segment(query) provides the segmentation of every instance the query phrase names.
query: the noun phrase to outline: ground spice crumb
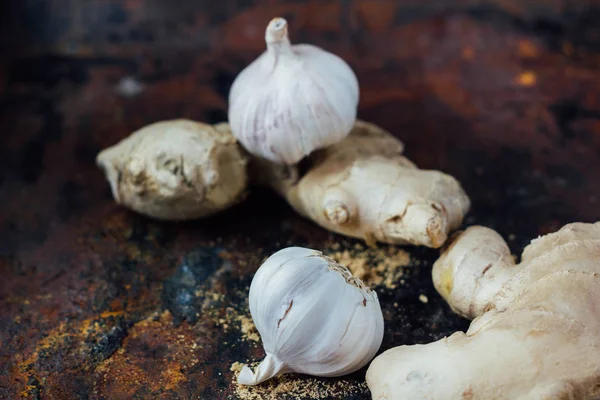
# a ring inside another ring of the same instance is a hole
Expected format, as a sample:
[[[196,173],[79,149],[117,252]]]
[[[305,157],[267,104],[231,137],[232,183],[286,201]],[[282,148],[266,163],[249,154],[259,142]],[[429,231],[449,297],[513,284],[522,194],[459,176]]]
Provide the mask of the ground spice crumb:
[[[359,244],[355,245],[351,249],[339,250],[340,244],[333,244],[329,251],[324,251],[325,254],[335,259],[336,261],[345,266],[352,272],[354,276],[362,280],[368,287],[379,286],[383,286],[390,289],[397,288],[399,280],[403,273],[403,268],[409,265],[411,261],[410,256],[406,251],[392,246],[371,247],[367,248]]]
[[[252,400],[284,400],[309,399],[313,400],[336,399],[343,399],[353,395],[362,394],[369,394],[365,381],[354,381],[338,379],[323,379],[300,376],[289,374],[274,378],[263,383],[257,386],[236,385],[237,376],[244,364],[234,363],[230,369],[234,372],[233,383],[236,387],[235,392],[235,397],[230,395],[229,399]]]
[[[219,325],[223,327],[224,330],[227,330],[229,327],[228,321],[222,318],[217,321]]]
[[[260,337],[252,320],[252,319],[242,315],[237,317],[237,319],[240,323],[241,327],[242,337],[245,339],[255,341],[257,342],[260,341]]]
[[[231,365],[230,370],[230,371],[240,373],[245,364],[239,362],[235,362]]]
[[[427,304],[428,302],[428,297],[426,295],[422,294],[420,295],[419,296],[419,300],[423,303]]]

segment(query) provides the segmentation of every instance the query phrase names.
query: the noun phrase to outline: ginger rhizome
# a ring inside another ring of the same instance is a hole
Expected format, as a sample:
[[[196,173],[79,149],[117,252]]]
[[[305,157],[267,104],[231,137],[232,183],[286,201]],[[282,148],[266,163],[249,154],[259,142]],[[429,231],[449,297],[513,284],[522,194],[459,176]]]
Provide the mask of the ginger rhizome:
[[[245,196],[248,183],[247,168],[248,158],[231,133],[228,124],[224,123],[213,126],[188,120],[180,119],[154,123],[135,132],[115,145],[104,150],[97,156],[96,163],[104,172],[110,184],[113,196],[117,203],[147,216],[162,220],[182,220],[193,219],[210,215],[226,209],[242,200]]]
[[[456,179],[439,171],[418,169],[414,164],[402,155],[404,148],[403,143],[384,130],[372,124],[358,120],[349,136],[337,144],[315,152],[295,166],[283,166],[257,159],[253,174],[259,182],[270,186],[282,195],[298,213],[328,230],[348,236],[363,239],[370,244],[377,242],[421,245],[436,248],[441,246],[446,240],[449,232],[459,227],[470,206],[469,199]]]
[[[447,338],[425,345],[400,346],[386,351],[374,360],[367,371],[367,382],[374,400],[435,399],[591,399],[600,398],[600,272],[600,224],[572,223],[556,232],[536,239],[523,251],[520,263],[514,262],[503,239],[490,229],[478,226],[471,227],[456,237],[434,266],[433,274],[436,287],[456,312],[474,319],[466,333],[458,332]]]
[[[498,233],[491,229],[480,226],[473,226],[458,234],[435,263],[432,274],[434,286],[438,292],[448,303],[453,311],[467,318],[472,319],[484,313],[489,306],[489,302],[507,280],[517,272],[515,261],[507,244]]]

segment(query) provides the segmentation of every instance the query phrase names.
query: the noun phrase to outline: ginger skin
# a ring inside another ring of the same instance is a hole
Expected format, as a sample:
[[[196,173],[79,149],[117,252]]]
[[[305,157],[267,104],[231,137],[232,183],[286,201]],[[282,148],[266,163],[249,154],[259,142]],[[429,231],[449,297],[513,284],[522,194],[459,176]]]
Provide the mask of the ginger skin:
[[[457,234],[450,244],[434,264],[432,274],[434,286],[438,292],[449,304],[453,311],[467,318],[472,319],[484,313],[489,305],[490,299],[499,291],[502,286],[517,270],[515,262],[506,243],[499,234],[491,229],[480,226],[473,226]]]
[[[534,240],[525,248],[519,265],[512,261],[502,238],[488,228],[472,227],[458,235],[435,264],[433,273],[437,288],[454,309],[467,317],[476,317],[466,333],[457,332],[447,338],[425,345],[400,346],[386,351],[374,360],[367,371],[367,382],[374,400],[429,399],[597,399],[600,395],[600,307],[600,224],[573,223],[565,226],[558,231]]]
[[[97,165],[103,170],[110,185],[113,196],[116,202],[141,214],[160,220],[190,220],[211,215],[230,207],[243,199],[248,185],[247,166],[248,158],[230,132],[228,124],[224,123],[213,126],[188,120],[180,119],[159,122],[143,127],[118,143],[100,152],[96,159]]]
[[[452,177],[438,171],[421,170],[402,155],[404,145],[389,133],[374,125],[358,120],[347,138],[332,146],[315,152],[296,166],[283,166],[257,159],[253,168],[257,183],[270,186],[283,196],[298,213],[330,231],[365,240],[369,245],[378,242],[394,244],[410,244],[438,248],[446,241],[449,232],[459,227],[470,206],[470,201],[458,182]],[[309,167],[305,174],[301,170],[305,167]]]

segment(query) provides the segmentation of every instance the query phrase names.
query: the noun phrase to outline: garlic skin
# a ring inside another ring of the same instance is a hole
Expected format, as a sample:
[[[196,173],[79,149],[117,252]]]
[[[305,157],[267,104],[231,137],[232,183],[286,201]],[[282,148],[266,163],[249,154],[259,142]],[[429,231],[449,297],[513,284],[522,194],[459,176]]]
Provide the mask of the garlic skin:
[[[289,247],[275,253],[264,262],[255,274],[250,288],[249,307],[255,325],[261,337],[266,354],[265,358],[253,373],[248,366],[244,366],[238,377],[238,384],[255,385],[281,374],[292,372],[324,377],[342,376],[360,369],[374,357],[382,343],[384,328],[383,316],[376,293],[368,288],[345,267],[317,251],[299,247]]]
[[[265,36],[267,50],[249,65],[236,77],[230,91],[228,116],[233,134],[250,153],[279,164],[294,164],[315,150],[337,143],[348,135],[355,122],[359,98],[359,89],[357,77],[347,63],[337,56],[313,45],[303,44],[291,45],[288,38],[287,21],[282,18],[274,18],[267,27]]]

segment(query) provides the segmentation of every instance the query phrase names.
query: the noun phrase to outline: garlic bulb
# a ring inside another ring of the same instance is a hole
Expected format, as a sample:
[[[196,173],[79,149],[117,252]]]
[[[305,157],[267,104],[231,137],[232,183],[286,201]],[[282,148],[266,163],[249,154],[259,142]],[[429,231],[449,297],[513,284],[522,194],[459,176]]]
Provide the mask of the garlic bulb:
[[[345,375],[360,369],[374,357],[382,342],[384,321],[377,295],[351,274],[348,269],[317,251],[299,247],[291,247],[276,252],[260,267],[254,277],[250,288],[249,305],[252,318],[261,337],[266,354],[265,358],[253,373],[248,366],[244,366],[238,377],[238,384],[255,385],[283,373],[295,372],[316,376],[329,377]]]
[[[274,18],[267,27],[265,36],[267,50],[236,77],[229,95],[229,120],[233,134],[250,153],[279,164],[294,164],[314,150],[328,146],[338,142],[348,135],[355,121],[359,97],[358,81],[353,71],[341,58],[318,47],[306,44],[291,45],[288,38],[287,21],[282,18]]]

